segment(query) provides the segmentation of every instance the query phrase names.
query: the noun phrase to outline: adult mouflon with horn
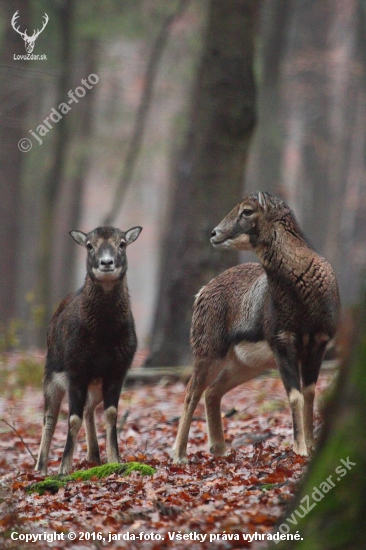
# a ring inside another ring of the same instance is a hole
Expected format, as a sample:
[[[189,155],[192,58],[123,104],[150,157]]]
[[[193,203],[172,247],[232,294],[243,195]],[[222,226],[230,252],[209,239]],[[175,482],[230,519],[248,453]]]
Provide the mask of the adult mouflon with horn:
[[[316,383],[327,343],[335,335],[340,311],[340,302],[336,276],[330,264],[313,250],[302,233],[291,209],[281,200],[267,193],[258,192],[246,196],[223,220],[212,232],[211,243],[217,248],[223,248],[255,251],[260,263],[246,263],[227,270],[209,282],[198,294],[195,301],[191,329],[191,342],[194,358],[194,370],[187,389],[183,412],[174,449],[174,462],[185,462],[189,430],[193,413],[204,391],[210,451],[220,457],[226,453],[220,406],[223,394],[269,368],[277,366],[287,393],[292,413],[294,438],[293,451],[305,457],[313,444],[313,406]]]

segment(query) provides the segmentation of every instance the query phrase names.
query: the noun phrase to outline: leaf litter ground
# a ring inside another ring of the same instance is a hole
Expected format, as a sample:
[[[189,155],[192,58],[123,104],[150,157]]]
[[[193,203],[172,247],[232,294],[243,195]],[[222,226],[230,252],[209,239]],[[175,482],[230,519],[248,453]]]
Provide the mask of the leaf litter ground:
[[[69,482],[55,494],[27,494],[26,487],[44,478],[33,471],[34,462],[30,452],[37,455],[41,432],[43,407],[42,391],[29,388],[0,397],[0,415],[7,421],[0,424],[0,548],[61,548],[124,548],[140,550],[188,549],[268,548],[268,543],[261,542],[209,540],[209,535],[228,533],[270,533],[286,508],[307,465],[307,460],[294,454],[291,449],[291,418],[285,392],[278,376],[273,374],[255,379],[232,391],[224,397],[222,404],[223,421],[229,452],[227,457],[215,458],[207,452],[207,436],[203,402],[198,405],[191,428],[188,465],[176,465],[172,463],[170,450],[173,445],[186,389],[182,383],[168,385],[162,380],[159,384],[136,386],[123,391],[120,401],[119,445],[122,462],[140,461],[156,469],[154,476],[143,476],[137,471],[126,477],[115,473],[105,478]],[[67,402],[63,406],[50,451],[49,473],[56,475],[64,447],[67,424]],[[25,543],[10,540],[11,531],[22,533],[65,533],[65,541]],[[321,421],[319,402],[334,376],[334,372],[324,371],[319,378],[315,426],[318,431]],[[74,471],[94,466],[85,461],[86,451],[85,433],[82,429],[74,459]],[[207,534],[205,541],[170,540],[168,533],[194,533]],[[102,408],[97,409],[98,436],[103,461],[105,457],[104,426]],[[66,540],[70,531],[77,533],[102,533],[105,540]],[[109,533],[130,535],[150,534],[150,539],[109,541]],[[151,534],[159,535],[165,540],[151,540]]]

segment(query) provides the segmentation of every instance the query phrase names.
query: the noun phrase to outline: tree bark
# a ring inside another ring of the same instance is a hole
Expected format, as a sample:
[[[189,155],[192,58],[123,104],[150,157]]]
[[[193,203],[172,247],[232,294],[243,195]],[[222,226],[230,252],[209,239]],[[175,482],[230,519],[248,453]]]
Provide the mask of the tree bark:
[[[261,10],[259,37],[260,46],[258,55],[260,70],[257,105],[259,114],[259,121],[251,148],[251,153],[246,172],[246,186],[248,191],[265,190],[276,195],[282,195],[284,191],[280,176],[282,157],[283,128],[281,122],[288,106],[282,101],[281,86],[283,74],[283,67],[288,39],[288,30],[294,5],[292,0],[263,0]]]
[[[23,40],[10,25],[11,19],[16,10],[9,2],[1,1],[1,8],[6,24],[1,57],[1,77],[0,154],[0,230],[2,238],[1,265],[0,306],[0,323],[4,326],[15,316],[16,277],[17,269],[17,250],[19,242],[19,223],[21,196],[21,176],[23,163],[26,153],[19,150],[18,145],[19,140],[24,137],[23,123],[28,110],[30,94],[27,85],[27,77],[31,61],[13,61],[13,55],[22,55],[26,53]],[[22,0],[17,5],[21,15],[22,25],[29,26],[29,5],[28,0]]]
[[[69,235],[70,229],[79,229],[82,206],[82,199],[84,188],[90,165],[93,130],[93,117],[96,94],[94,90],[88,90],[75,110],[75,116],[69,138],[73,152],[72,167],[68,170],[72,175],[62,178],[58,195],[58,200],[54,207],[54,218],[53,222],[56,229],[53,234],[51,262],[51,268],[50,303],[56,305],[68,293],[74,290],[75,280],[77,247]],[[78,85],[82,77],[87,78],[90,74],[97,73],[99,41],[95,38],[83,38],[78,45],[78,79],[74,78],[73,86]]]
[[[52,298],[52,251],[54,228],[54,222],[56,214],[58,201],[61,193],[69,137],[69,121],[65,115],[57,124],[53,130],[56,134],[55,141],[55,149],[51,165],[46,179],[45,186],[42,219],[39,266],[38,273],[38,285],[37,294],[45,309],[44,322],[40,323],[38,340],[43,346],[45,329],[48,323],[55,305]],[[75,4],[74,0],[67,0],[57,7],[60,30],[61,42],[60,50],[61,72],[59,77],[57,105],[67,100],[68,92],[72,87],[73,61],[72,57],[73,49],[73,32]]]
[[[212,0],[209,4],[208,23],[202,57],[192,98],[188,132],[173,175],[173,187],[171,208],[162,251],[160,283],[152,335],[151,355],[146,365],[155,366],[180,365],[188,363],[190,357],[189,332],[192,305],[195,293],[215,275],[238,262],[238,255],[232,252],[222,253],[213,249],[209,242],[211,231],[238,201],[242,193],[244,168],[249,142],[255,122],[255,87],[253,73],[254,28],[256,4],[254,0]]]

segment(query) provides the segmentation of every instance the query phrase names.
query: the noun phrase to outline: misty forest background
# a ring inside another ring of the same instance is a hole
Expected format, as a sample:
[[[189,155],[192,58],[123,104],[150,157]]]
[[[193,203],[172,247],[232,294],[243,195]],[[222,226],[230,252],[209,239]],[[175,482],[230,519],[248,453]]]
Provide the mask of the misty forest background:
[[[222,270],[252,256],[215,251],[209,242],[210,231],[248,190],[267,190],[284,198],[294,210],[306,235],[315,248],[333,264],[338,276],[345,308],[358,302],[361,277],[366,261],[365,117],[365,2],[354,0],[259,0],[188,0],[60,1],[2,0],[1,4],[0,233],[2,238],[1,257],[0,318],[2,349],[18,345],[45,347],[45,334],[51,313],[65,294],[81,286],[85,272],[85,253],[69,238],[68,231],[74,227],[86,232],[106,222],[124,229],[140,224],[145,228],[137,244],[129,250],[129,282],[140,347],[149,351],[149,366],[186,365],[190,360],[188,334],[194,293]],[[100,79],[44,137],[42,145],[30,134],[91,72]],[[21,30],[40,28],[45,11],[50,21],[35,43],[34,54],[47,54],[47,61],[18,61],[13,55],[25,55],[24,42],[9,24],[17,8]],[[16,146],[23,137],[31,138],[34,147],[25,154]]]
[[[341,373],[326,413],[325,426],[295,505],[334,469],[340,458],[350,456],[357,465],[347,477],[347,484],[338,486],[299,527],[307,538],[297,548],[319,550],[364,548],[366,427],[365,423],[366,301],[362,302],[366,261],[366,187],[365,183],[366,73],[366,0],[111,0],[82,2],[78,0],[0,0],[0,233],[1,237],[0,332],[1,385],[13,350],[44,350],[49,317],[65,294],[81,286],[85,273],[85,252],[67,235],[71,228],[87,232],[106,222],[124,229],[141,224],[144,229],[137,243],[130,249],[128,278],[139,342],[141,362],[150,368],[190,364],[189,329],[194,294],[215,275],[238,262],[255,259],[250,253],[218,252],[209,243],[210,232],[246,192],[263,189],[288,201],[313,246],[333,264],[339,280],[344,318],[340,333],[343,352]],[[100,79],[39,142],[30,134],[56,109],[92,72]],[[45,11],[50,21],[35,43],[34,54],[47,55],[47,61],[19,61],[13,57],[25,54],[24,42],[9,24],[17,9],[22,30],[40,29]],[[18,141],[28,137],[33,145],[29,152],[19,151]],[[33,364],[22,361],[28,375]]]

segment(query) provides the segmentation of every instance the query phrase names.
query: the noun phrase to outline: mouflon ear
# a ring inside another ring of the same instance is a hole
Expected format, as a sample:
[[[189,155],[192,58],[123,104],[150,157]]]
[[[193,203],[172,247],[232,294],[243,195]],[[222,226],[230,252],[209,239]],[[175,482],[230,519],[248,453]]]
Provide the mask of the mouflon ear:
[[[76,243],[82,246],[86,247],[86,234],[83,233],[83,232],[75,230],[73,230],[69,232],[69,233]]]
[[[138,226],[136,226],[126,231],[125,235],[126,243],[129,244],[130,244],[136,240],[140,234],[142,230],[142,227]]]

